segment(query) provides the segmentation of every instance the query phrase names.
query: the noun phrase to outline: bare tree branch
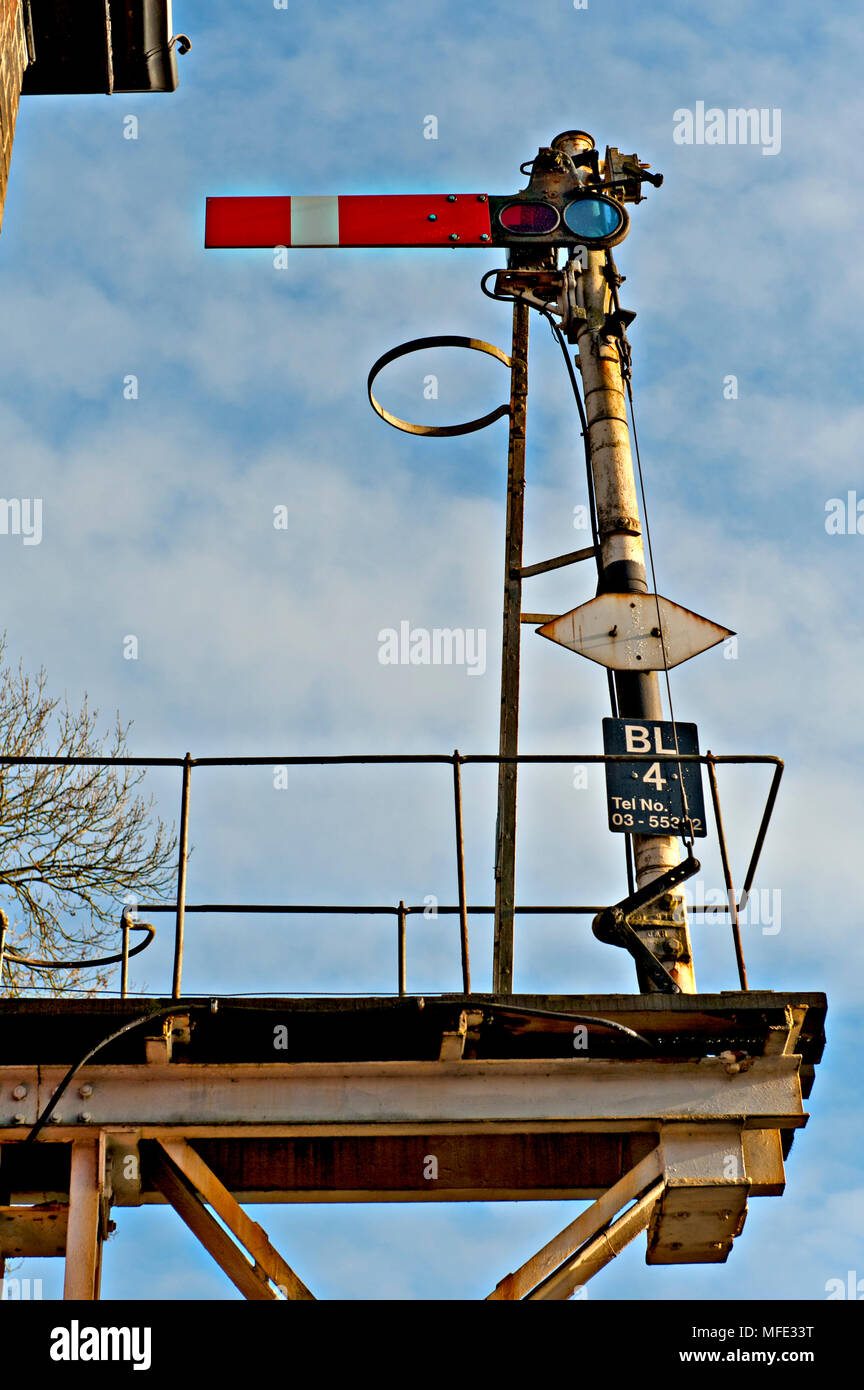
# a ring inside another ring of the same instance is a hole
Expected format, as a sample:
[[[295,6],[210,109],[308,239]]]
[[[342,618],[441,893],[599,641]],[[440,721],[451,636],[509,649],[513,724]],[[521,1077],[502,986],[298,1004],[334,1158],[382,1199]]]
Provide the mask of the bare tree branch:
[[[137,793],[146,770],[129,766],[20,765],[0,764],[0,902],[11,918],[5,945],[19,955],[55,960],[110,954],[117,949],[119,917],[124,903],[164,895],[170,891],[176,866],[177,836],[153,811],[154,802]],[[0,753],[16,757],[129,757],[126,741],[130,726],[117,721],[112,731],[99,733],[99,710],[90,711],[86,696],[79,710],[48,694],[44,669],[33,676],[4,664],[5,634],[0,639]],[[35,971],[5,958],[0,991],[13,995],[40,990],[59,995],[73,988],[92,994],[105,987],[109,974],[95,970]]]

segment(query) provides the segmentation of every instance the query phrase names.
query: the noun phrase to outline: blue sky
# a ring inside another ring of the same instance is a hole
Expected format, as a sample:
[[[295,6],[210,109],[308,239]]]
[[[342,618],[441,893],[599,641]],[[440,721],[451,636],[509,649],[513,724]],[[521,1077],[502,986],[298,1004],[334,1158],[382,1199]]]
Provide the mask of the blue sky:
[[[864,1204],[856,1069],[862,965],[859,917],[863,537],[826,534],[826,501],[864,487],[860,358],[864,278],[859,258],[862,29],[850,5],[671,4],[572,3],[334,4],[275,10],[270,0],[175,0],[175,28],[193,39],[176,94],[159,97],[27,98],[22,104],[0,251],[0,429],[5,497],[43,497],[43,543],[0,537],[0,576],[11,659],[47,668],[52,687],[134,721],[130,746],[141,755],[495,751],[506,425],[453,442],[399,436],[371,413],[364,392],[369,364],[391,345],[425,333],[465,333],[507,346],[510,313],[478,292],[493,252],[296,251],[280,271],[269,253],[203,251],[204,197],[218,193],[511,192],[524,183],[517,166],[561,130],[576,127],[651,162],[666,182],[633,211],[631,235],[616,253],[633,325],[634,381],[660,592],[739,632],[737,660],[716,649],[673,673],[676,716],[698,722],[703,748],[783,755],[788,769],[757,885],[783,894],[781,931],[744,930],[752,985],[829,993],[829,1048],[789,1161],[784,1199],[757,1199],[726,1267],[646,1270],[639,1242],[592,1282],[590,1298],[824,1298],[826,1280],[864,1269]],[[195,775],[190,900],[454,900],[446,774],[342,771],[303,775],[281,792],[268,769]],[[576,1207],[526,1203],[503,1206],[290,1207],[254,1213],[310,1286],[331,1297],[477,1297],[569,1220]],[[396,977],[389,922],[193,919],[184,982],[191,991],[387,991]],[[620,846],[606,831],[602,779],[576,790],[569,767],[526,773],[520,794],[520,898],[610,902],[622,893]],[[530,561],[574,549],[573,508],[585,501],[579,439],[559,352],[541,322],[533,323],[525,557]],[[523,646],[522,751],[599,751],[607,690],[600,670],[527,632]],[[106,1297],[235,1297],[171,1211],[122,1211],[105,1259]],[[565,920],[531,920],[517,928],[517,988],[525,990],[631,992],[632,963]],[[498,363],[444,354],[395,366],[380,386],[392,410],[434,423],[481,413],[502,400],[507,380]],[[380,665],[377,633],[406,619],[415,625],[482,628],[489,633],[488,671]],[[697,104],[782,111],[782,149],[675,144],[673,114]],[[478,770],[465,774],[469,896],[490,902],[494,782]],[[455,930],[411,925],[408,988],[428,992],[459,987]],[[739,879],[765,783],[729,773],[722,783]],[[697,981],[703,990],[735,988],[734,960],[725,930],[694,927]],[[529,607],[561,612],[590,597],[591,575],[571,569],[531,581]],[[167,932],[135,972],[135,988],[163,993],[171,972]],[[491,963],[487,927],[471,923],[475,978],[485,988]],[[160,773],[151,782],[165,816],[176,816],[177,780]],[[716,856],[706,847],[704,882],[720,885]],[[439,400],[423,400],[423,376],[439,374]],[[123,660],[125,635],[139,637],[139,660]],[[289,506],[287,530],[272,527],[275,506]],[[426,115],[438,116],[438,140],[423,139]],[[139,117],[138,140],[123,139],[128,114]],[[138,400],[123,397],[127,375],[139,377]],[[723,398],[726,376],[738,377],[738,399]],[[46,1295],[61,1272],[45,1265]]]

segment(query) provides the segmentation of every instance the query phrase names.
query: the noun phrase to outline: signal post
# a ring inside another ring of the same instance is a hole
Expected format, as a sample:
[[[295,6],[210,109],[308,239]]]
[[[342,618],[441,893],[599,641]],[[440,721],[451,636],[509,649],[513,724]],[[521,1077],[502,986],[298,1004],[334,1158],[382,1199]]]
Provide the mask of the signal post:
[[[572,324],[578,345],[595,492],[600,553],[598,592],[649,593],[621,365],[620,339],[607,334],[605,327],[613,310],[607,253],[591,250],[576,282],[577,303],[585,312]],[[692,948],[682,893],[673,889],[643,913],[635,928],[651,952],[661,960],[683,993],[696,992]],[[616,670],[617,714],[656,721],[664,719],[658,674],[653,671]],[[671,837],[633,835],[632,841],[636,886],[642,888],[679,863],[678,841]],[[640,970],[640,985],[652,988]]]

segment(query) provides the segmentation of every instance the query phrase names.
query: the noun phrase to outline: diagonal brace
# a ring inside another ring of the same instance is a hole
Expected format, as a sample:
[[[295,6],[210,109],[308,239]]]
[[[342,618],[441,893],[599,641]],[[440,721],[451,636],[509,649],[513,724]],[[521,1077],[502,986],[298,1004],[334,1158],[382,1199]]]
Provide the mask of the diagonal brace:
[[[580,1287],[616,1257],[620,1251],[648,1226],[656,1206],[664,1191],[664,1182],[659,1178],[641,1198],[627,1208],[617,1220],[600,1232],[527,1296],[528,1300],[565,1301]]]
[[[149,1146],[149,1168],[155,1184],[244,1296],[253,1301],[277,1300],[278,1296],[270,1284],[276,1284],[289,1300],[314,1301],[314,1296],[271,1244],[264,1230],[250,1218],[186,1140],[160,1140]],[[243,1248],[239,1248],[206,1208],[205,1202],[210,1205]],[[244,1250],[253,1258],[254,1266],[247,1259]]]
[[[518,1300],[532,1293],[549,1276],[556,1276],[572,1255],[589,1241],[593,1241],[625,1204],[643,1196],[647,1189],[654,1194],[648,1208],[644,1225],[648,1221],[654,1202],[662,1191],[663,1160],[659,1145],[596,1200],[571,1223],[517,1270],[500,1281],[487,1300]],[[568,1294],[545,1294],[541,1297],[569,1297],[580,1280],[577,1276]],[[609,1259],[618,1251],[612,1249]],[[639,1226],[631,1235],[638,1234]]]

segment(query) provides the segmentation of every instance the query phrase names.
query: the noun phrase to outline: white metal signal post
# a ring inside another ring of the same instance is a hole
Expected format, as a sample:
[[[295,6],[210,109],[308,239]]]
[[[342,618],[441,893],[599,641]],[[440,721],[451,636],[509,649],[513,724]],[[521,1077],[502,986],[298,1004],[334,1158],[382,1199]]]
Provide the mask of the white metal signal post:
[[[627,730],[628,751],[651,748],[666,755],[632,773],[641,804],[670,782],[685,782],[681,765],[668,762],[681,751],[675,724],[669,733],[658,727],[663,717],[657,673],[728,636],[728,631],[651,594],[647,580],[622,370],[630,360],[625,330],[633,315],[619,309],[618,278],[610,252],[630,228],[625,204],[642,200],[642,184],[663,179],[633,156],[609,148],[602,162],[590,136],[577,130],[557,136],[531,163],[528,188],[510,197],[484,194],[361,197],[208,198],[206,243],[209,246],[490,246],[507,247],[508,269],[484,276],[483,291],[513,302],[513,337],[509,359],[488,344],[461,338],[418,339],[386,354],[373,367],[368,380],[372,405],[387,422],[412,433],[449,436],[482,427],[507,413],[510,424],[499,754],[493,987],[496,995],[513,993],[520,624],[540,619],[539,632],[603,664],[615,675],[609,681],[614,715],[650,725]],[[560,558],[523,567],[528,322],[532,306],[579,347],[577,362],[583,381],[594,545]],[[653,825],[638,833],[637,818],[625,809],[614,827],[628,833],[628,924],[595,924],[596,933],[634,953],[642,988],[695,992],[693,960],[680,882],[695,870],[692,856],[679,868],[678,835],[661,832],[674,823],[690,839],[692,809],[685,795],[671,807],[661,798]],[[439,344],[492,352],[511,367],[511,395],[509,405],[462,426],[416,426],[392,416],[371,393],[378,371],[404,353]],[[609,598],[551,621],[522,611],[522,585],[526,577],[592,557],[597,565],[598,594]],[[579,636],[573,624],[586,615],[596,630],[591,641]],[[491,274],[497,275],[494,291],[485,290]],[[559,268],[559,252],[569,256]]]

